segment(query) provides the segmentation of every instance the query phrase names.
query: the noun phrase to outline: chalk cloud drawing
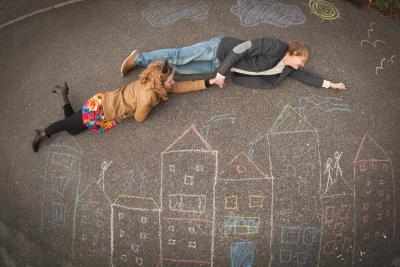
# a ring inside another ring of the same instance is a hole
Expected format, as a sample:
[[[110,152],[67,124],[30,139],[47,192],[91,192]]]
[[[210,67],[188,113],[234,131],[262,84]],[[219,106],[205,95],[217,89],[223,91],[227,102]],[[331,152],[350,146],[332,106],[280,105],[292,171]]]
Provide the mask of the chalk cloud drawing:
[[[231,7],[231,12],[236,15],[240,17],[240,21],[242,26],[248,27],[252,26],[256,26],[263,23],[268,24],[274,25],[280,27],[288,27],[292,25],[296,25],[303,24],[306,19],[301,10],[298,6],[294,5],[285,5],[277,1],[269,0],[265,1],[255,0],[238,0],[236,4]]]
[[[309,3],[309,8],[312,13],[317,16],[324,20],[332,20],[339,19],[340,17],[340,13],[338,9],[332,4],[327,1],[323,0],[310,0]]]
[[[393,240],[396,234],[396,203],[395,199],[396,189],[394,181],[394,177],[392,161],[386,151],[366,132],[361,142],[353,162],[353,177],[354,189],[353,193],[355,210],[357,214],[354,219],[354,239],[353,262],[362,262],[366,266],[370,266],[374,265],[374,259],[379,258],[379,254],[383,250],[389,249],[390,244],[389,240]],[[381,250],[375,250],[378,246]]]
[[[313,95],[306,97],[301,97],[298,101],[298,105],[295,109],[297,113],[305,118],[307,113],[313,110],[318,110],[329,113],[330,112],[350,112],[352,111],[349,105],[344,103],[342,99],[337,97],[325,97],[317,95]]]
[[[200,132],[203,136],[206,141],[210,132],[210,131],[214,125],[221,122],[222,121],[228,121],[232,124],[236,123],[237,117],[236,113],[226,113],[228,114],[223,114],[214,116],[212,117],[200,127]]]
[[[189,19],[195,21],[203,20],[208,18],[208,13],[209,7],[206,3],[202,2],[190,2],[182,5],[174,4],[158,4],[142,10],[142,15],[152,26],[157,27],[166,27],[174,23],[179,20],[185,19]]]

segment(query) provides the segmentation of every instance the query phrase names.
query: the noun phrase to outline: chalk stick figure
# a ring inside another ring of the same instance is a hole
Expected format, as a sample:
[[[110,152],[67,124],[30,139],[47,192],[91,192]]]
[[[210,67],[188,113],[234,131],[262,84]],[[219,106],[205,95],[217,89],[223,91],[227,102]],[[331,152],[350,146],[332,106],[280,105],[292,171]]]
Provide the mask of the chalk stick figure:
[[[340,154],[337,150],[334,154],[335,164],[334,162],[335,176],[335,182],[337,179],[339,174],[342,179],[343,179],[343,174],[339,164],[339,161],[343,153],[344,152],[340,152]]]
[[[99,176],[99,180],[97,182],[98,185],[101,181],[102,183],[102,191],[104,191],[104,182],[105,172],[108,168],[112,162],[113,161],[111,161],[107,163],[107,161],[103,161],[102,165],[101,163],[101,168],[102,170]]]
[[[333,159],[332,158],[328,158],[326,162],[326,167],[324,173],[324,174],[328,174],[328,179],[326,188],[324,194],[328,191],[329,188],[333,183],[334,182],[331,175],[331,171],[332,171],[335,169],[331,166],[332,164]]]

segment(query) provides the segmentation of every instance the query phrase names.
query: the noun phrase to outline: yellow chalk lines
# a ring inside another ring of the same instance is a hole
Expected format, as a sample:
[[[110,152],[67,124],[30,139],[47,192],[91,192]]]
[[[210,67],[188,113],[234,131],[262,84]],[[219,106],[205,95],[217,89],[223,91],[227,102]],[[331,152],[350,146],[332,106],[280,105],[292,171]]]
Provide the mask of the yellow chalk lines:
[[[340,13],[338,9],[332,4],[324,0],[310,0],[309,3],[309,8],[312,13],[317,16],[323,19],[324,20],[334,20],[340,18]]]

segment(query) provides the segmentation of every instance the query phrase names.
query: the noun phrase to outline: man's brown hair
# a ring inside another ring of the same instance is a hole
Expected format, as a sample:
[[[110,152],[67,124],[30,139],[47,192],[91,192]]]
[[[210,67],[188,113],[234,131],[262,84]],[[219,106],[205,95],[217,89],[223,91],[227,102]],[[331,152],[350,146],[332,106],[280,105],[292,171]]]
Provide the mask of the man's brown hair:
[[[304,56],[308,59],[310,55],[310,50],[308,46],[301,42],[296,41],[292,42],[289,42],[288,45],[288,51],[290,55],[299,56]]]

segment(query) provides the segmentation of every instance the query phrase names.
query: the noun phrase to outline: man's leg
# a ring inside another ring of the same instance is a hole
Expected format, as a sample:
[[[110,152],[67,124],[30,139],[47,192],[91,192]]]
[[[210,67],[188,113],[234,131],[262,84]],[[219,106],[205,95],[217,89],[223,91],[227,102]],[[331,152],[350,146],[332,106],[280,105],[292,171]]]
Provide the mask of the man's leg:
[[[216,72],[219,65],[219,61],[216,59],[214,62],[210,61],[193,61],[188,63],[184,65],[175,65],[171,64],[173,67],[176,73],[183,74],[201,74],[214,73]]]
[[[140,66],[146,66],[152,62],[158,60],[167,61],[172,65],[178,66],[187,64],[196,61],[208,61],[214,63],[216,56],[217,49],[221,40],[222,39],[218,37],[214,37],[208,41],[181,48],[176,48],[164,49],[148,52],[143,52],[138,55],[136,59],[135,63]],[[191,73],[185,73],[188,74],[193,74]]]

